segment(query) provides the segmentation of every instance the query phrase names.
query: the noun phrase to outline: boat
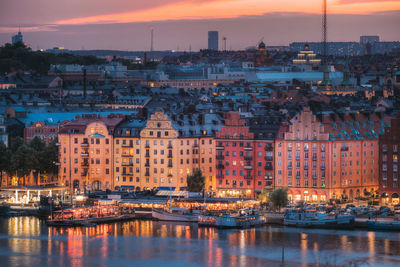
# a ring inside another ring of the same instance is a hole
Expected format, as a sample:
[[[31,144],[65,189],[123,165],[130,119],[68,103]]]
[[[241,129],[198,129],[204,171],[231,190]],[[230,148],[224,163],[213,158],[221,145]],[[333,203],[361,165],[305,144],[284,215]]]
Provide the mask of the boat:
[[[236,214],[228,213],[223,213],[212,215],[206,215],[204,214],[199,216],[199,226],[209,226],[221,228],[246,228],[254,226],[262,225],[266,223],[265,217],[261,215],[255,210],[246,209],[240,211]]]
[[[49,226],[82,226],[91,227],[97,224],[102,223],[106,223],[120,221],[130,220],[135,218],[135,214],[127,210],[122,210],[119,206],[111,205],[96,205],[98,206],[81,207],[77,208],[65,209],[53,212],[50,219],[45,223]]]
[[[173,207],[166,210],[162,209],[157,209],[153,208],[152,211],[152,215],[153,219],[156,219],[162,221],[169,221],[190,222],[198,222],[198,217],[200,213],[200,212],[196,210],[192,211],[182,208]]]
[[[366,222],[368,230],[369,229],[375,230],[394,231],[400,231],[400,219],[398,218],[391,218],[389,219],[381,219],[369,220]]]
[[[293,209],[288,211],[284,218],[284,225],[289,226],[299,227],[316,228],[332,228],[336,229],[343,228],[354,228],[355,215],[341,214],[331,214],[315,211],[317,210],[299,210]]]

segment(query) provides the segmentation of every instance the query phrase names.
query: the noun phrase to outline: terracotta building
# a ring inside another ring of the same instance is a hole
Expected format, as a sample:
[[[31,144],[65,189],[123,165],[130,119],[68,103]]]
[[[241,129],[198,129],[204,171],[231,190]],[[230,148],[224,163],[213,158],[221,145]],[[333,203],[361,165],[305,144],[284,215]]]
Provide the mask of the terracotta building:
[[[273,157],[273,140],[261,139],[257,140],[254,133],[250,131],[250,127],[246,125],[245,121],[240,118],[240,114],[236,112],[229,112],[225,114],[225,123],[217,133],[215,138],[216,146],[217,190],[217,195],[221,197],[238,197],[253,198],[264,188],[272,189],[273,173],[274,160]]]
[[[306,107],[303,111],[294,117],[289,124],[282,126],[275,145],[276,168],[275,173],[275,186],[289,187],[289,197],[294,201],[323,201],[338,198],[353,198],[366,195],[378,189],[378,135],[388,123],[387,118],[383,118],[375,114],[362,114],[358,113],[334,114],[336,113],[315,115]]]
[[[385,128],[385,132],[379,138],[379,191],[382,203],[387,204],[387,203],[398,204],[400,195],[399,182],[398,178],[399,176],[399,159],[400,137],[400,115],[396,116],[398,117],[392,119],[391,123],[391,127]]]

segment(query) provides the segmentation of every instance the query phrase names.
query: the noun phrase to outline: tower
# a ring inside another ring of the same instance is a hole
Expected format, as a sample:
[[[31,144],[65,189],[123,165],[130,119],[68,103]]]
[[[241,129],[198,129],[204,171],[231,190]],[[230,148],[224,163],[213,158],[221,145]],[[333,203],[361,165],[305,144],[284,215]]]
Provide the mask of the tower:
[[[209,31],[208,34],[208,48],[209,50],[213,50],[218,51],[219,43],[218,45],[219,36],[218,38],[219,34],[218,31]]]
[[[151,28],[151,43],[150,52],[153,52],[154,48],[154,30],[155,29]]]
[[[331,85],[331,81],[329,79],[329,71],[327,55],[327,0],[323,0],[323,8],[322,27],[322,33],[323,55],[322,59],[323,67],[322,65],[323,71],[323,78],[322,85],[327,87]]]
[[[226,51],[226,49],[227,37],[223,37],[224,51]]]

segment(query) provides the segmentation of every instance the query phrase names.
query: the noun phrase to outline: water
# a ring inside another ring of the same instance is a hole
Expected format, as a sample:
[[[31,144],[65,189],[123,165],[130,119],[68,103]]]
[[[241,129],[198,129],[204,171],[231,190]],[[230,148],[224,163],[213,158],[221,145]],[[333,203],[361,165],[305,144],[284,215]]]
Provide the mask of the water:
[[[32,217],[14,217],[16,218],[0,219],[0,266],[143,266],[147,267],[160,266],[186,267],[191,266],[280,266],[282,261],[282,248],[284,248],[284,266],[349,266],[354,262],[358,266],[400,266],[400,233],[392,232],[385,232],[302,229],[270,226],[241,230],[220,230],[212,228],[201,228],[194,224],[185,224],[149,221],[135,221],[100,225],[90,228],[81,227],[75,228],[47,228],[42,220]]]

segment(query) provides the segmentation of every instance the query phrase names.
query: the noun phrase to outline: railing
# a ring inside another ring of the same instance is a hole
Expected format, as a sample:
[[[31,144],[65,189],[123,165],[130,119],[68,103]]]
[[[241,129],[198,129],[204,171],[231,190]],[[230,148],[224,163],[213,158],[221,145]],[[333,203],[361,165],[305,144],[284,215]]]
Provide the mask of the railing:
[[[344,147],[341,147],[341,151],[347,151],[350,149],[346,146],[342,146]]]
[[[224,155],[217,155],[216,158],[218,160],[224,160]]]
[[[253,149],[251,146],[246,146],[245,145],[244,150],[248,150],[249,151]]]
[[[273,166],[271,165],[267,165],[263,168],[266,170],[273,170]]]
[[[168,149],[172,149],[173,148],[172,144],[168,144]]]
[[[168,163],[168,167],[173,167],[173,164],[172,163]]]
[[[224,177],[224,175],[223,174],[219,175],[218,173],[217,178],[219,179],[223,179]]]
[[[216,168],[219,169],[224,169],[224,165],[222,164],[217,164]]]
[[[145,167],[150,167],[150,162],[146,162],[145,165]]]
[[[250,165],[246,165],[245,164],[244,169],[251,169],[254,167]]]
[[[81,163],[81,166],[85,167],[89,166],[89,162],[85,162]]]
[[[244,176],[245,179],[252,179],[252,176],[248,175]]]
[[[174,156],[172,154],[168,154],[167,158],[172,158]]]
[[[88,157],[89,155],[89,153],[81,153],[81,156],[84,157]]]
[[[89,146],[89,143],[87,142],[82,142],[81,145],[81,147],[85,147]]]
[[[247,160],[252,160],[252,156],[246,156],[248,155],[244,156],[244,159]]]
[[[265,146],[264,150],[265,148],[265,151],[273,151],[273,146]]]
[[[133,144],[123,144],[120,146],[124,147],[128,147],[129,148],[133,147]]]
[[[133,166],[133,162],[124,162],[120,165],[125,166]]]
[[[267,161],[272,161],[273,160],[273,156],[266,156],[263,158]]]

